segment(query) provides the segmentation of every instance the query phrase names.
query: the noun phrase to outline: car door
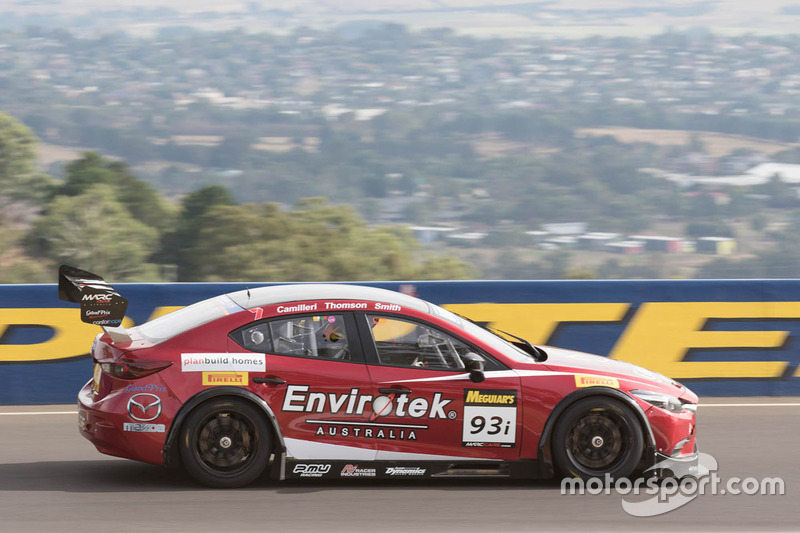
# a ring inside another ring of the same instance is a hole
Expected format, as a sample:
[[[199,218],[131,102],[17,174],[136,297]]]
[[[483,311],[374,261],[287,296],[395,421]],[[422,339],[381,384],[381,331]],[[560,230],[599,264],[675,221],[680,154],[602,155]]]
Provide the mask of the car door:
[[[230,337],[238,349],[265,353],[265,372],[250,373],[251,389],[265,399],[274,413],[281,430],[287,450],[287,457],[297,459],[370,460],[375,458],[375,440],[358,422],[357,411],[366,409],[371,390],[371,382],[357,337],[352,312],[323,315],[300,314],[255,321],[233,332]]]
[[[357,317],[378,408],[373,415],[378,460],[432,460],[448,458],[513,460],[519,458],[522,412],[519,376],[449,332],[425,322],[394,316],[364,313]],[[484,382],[479,383],[471,381],[461,357],[470,352],[477,352],[486,359],[487,369]]]

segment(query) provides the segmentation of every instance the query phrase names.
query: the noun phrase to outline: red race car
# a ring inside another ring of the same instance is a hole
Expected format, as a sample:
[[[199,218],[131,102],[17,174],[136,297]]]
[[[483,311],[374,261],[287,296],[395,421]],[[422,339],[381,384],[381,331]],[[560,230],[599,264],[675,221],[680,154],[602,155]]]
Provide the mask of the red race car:
[[[193,478],[212,487],[238,487],[251,483],[267,470],[272,478],[393,478],[485,476],[519,478],[566,476],[621,478],[634,475],[667,458],[682,465],[696,464],[695,423],[697,396],[676,381],[627,363],[550,347],[536,347],[517,337],[489,330],[426,301],[392,291],[361,286],[322,284],[272,286],[234,292],[199,302],[127,330],[120,326],[128,302],[99,276],[63,265],[59,277],[59,297],[80,304],[82,320],[104,327],[91,348],[95,375],[79,393],[79,429],[102,453],[162,465],[181,463]]]

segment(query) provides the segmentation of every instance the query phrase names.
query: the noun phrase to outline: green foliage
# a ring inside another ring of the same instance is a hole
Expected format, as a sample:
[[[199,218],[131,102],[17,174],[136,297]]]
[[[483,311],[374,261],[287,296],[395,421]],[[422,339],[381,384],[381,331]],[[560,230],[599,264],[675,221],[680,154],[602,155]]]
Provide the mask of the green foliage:
[[[726,224],[721,222],[703,221],[701,222],[694,222],[687,224],[685,231],[686,235],[695,238],[712,236],[715,237],[736,237],[733,228]]]
[[[115,192],[116,197],[128,210],[133,218],[163,232],[174,224],[174,211],[158,192],[146,183],[138,179],[129,172],[127,166],[124,162],[107,159],[95,153],[84,153],[81,158],[68,164],[66,170],[66,181],[58,192],[62,195],[71,196],[81,195],[99,184],[109,185]]]
[[[231,206],[220,205],[212,208],[198,218],[199,240],[186,271],[197,273],[192,280],[213,281],[253,280],[262,281],[310,281],[323,280],[336,281],[462,278],[473,274],[468,265],[452,258],[424,258],[421,262],[416,259],[418,244],[408,230],[388,227],[369,228],[350,207],[329,205],[324,199],[312,198],[300,201],[294,211],[284,211],[274,204]]]
[[[0,194],[16,198],[27,198],[40,199],[45,195],[52,184],[51,180],[34,172],[35,149],[36,139],[30,129],[10,115],[0,112]]]
[[[758,214],[751,217],[750,224],[752,229],[758,232],[762,232],[766,227],[768,223],[768,220],[766,216],[762,214]]]
[[[219,185],[210,185],[202,188],[186,196],[183,201],[176,228],[163,236],[161,250],[159,256],[162,263],[178,265],[178,280],[196,279],[199,275],[195,268],[195,261],[191,260],[198,243],[201,229],[200,220],[210,209],[216,206],[230,206],[235,204],[229,190]],[[196,263],[201,264],[201,260]]]
[[[135,219],[119,200],[113,187],[107,184],[100,184],[85,188],[84,192],[75,196],[60,196],[50,204],[47,214],[37,221],[30,237],[32,248],[39,254],[55,264],[67,263],[91,271],[100,273],[110,281],[145,281],[158,279],[157,267],[147,262],[157,243],[158,233],[156,229]]]
[[[55,267],[50,261],[45,261],[23,257],[18,257],[8,264],[0,267],[0,282],[8,284],[40,283],[49,282],[53,282],[53,274]]]

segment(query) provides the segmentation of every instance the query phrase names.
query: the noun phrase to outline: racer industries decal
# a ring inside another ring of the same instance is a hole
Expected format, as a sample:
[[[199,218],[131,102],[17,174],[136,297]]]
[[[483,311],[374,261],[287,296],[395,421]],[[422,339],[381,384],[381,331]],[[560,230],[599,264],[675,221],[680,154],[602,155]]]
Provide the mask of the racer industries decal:
[[[453,420],[458,417],[457,412],[447,407],[454,400],[443,397],[441,393],[434,393],[432,400],[420,397],[413,398],[407,394],[391,394],[374,397],[370,394],[361,394],[358,388],[351,389],[349,393],[342,394],[311,391],[308,385],[288,385],[282,406],[282,411],[287,412],[325,413],[351,415],[353,419],[341,419],[333,420],[309,418],[304,421],[317,426],[315,436],[355,437],[397,440],[417,440],[417,430],[427,430],[429,426],[424,423],[391,423],[380,421],[382,417],[406,418],[421,422],[431,419],[442,419]]]
[[[377,469],[373,467],[361,467],[356,464],[346,464],[343,468],[340,474],[341,477],[376,477],[377,473]]]
[[[464,416],[462,436],[462,445],[468,447],[495,447],[510,448],[515,446],[516,439],[517,403],[517,390],[485,389],[481,390],[467,389],[464,393]]]
[[[219,353],[185,353],[181,355],[181,368],[182,372],[212,372],[217,371],[240,372],[264,372],[266,368],[265,355],[252,353],[243,354]]]

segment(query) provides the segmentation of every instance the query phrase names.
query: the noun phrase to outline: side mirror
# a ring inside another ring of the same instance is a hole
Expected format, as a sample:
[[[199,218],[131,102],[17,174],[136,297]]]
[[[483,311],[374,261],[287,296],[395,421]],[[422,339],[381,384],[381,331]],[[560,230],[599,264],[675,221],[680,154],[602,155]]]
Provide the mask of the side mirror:
[[[475,383],[479,383],[485,381],[484,367],[485,369],[485,361],[483,357],[473,352],[469,352],[462,357],[466,369],[469,373],[470,380]]]

